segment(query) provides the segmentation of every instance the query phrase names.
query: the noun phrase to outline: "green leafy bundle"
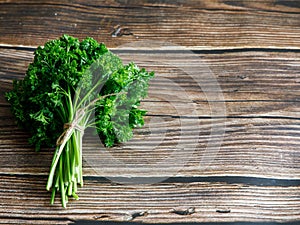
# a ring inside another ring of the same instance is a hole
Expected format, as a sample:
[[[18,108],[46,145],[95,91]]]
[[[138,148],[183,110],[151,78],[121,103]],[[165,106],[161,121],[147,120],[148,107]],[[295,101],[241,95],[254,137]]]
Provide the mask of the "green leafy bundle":
[[[77,199],[77,184],[83,185],[82,166],[82,138],[84,130],[88,127],[95,126],[99,135],[105,146],[110,147],[119,142],[128,141],[133,135],[133,128],[144,125],[143,115],[147,112],[138,108],[141,99],[147,95],[149,80],[154,76],[153,72],[149,73],[144,69],[140,69],[133,63],[126,65],[114,54],[109,51],[104,44],[98,42],[91,38],[87,38],[82,41],[64,34],[61,38],[47,42],[43,47],[38,47],[34,54],[34,60],[29,66],[24,79],[13,82],[13,90],[6,94],[6,98],[11,105],[11,109],[19,125],[31,133],[30,144],[34,145],[36,150],[40,150],[41,146],[56,147],[53,158],[46,189],[52,190],[51,203],[53,204],[57,190],[61,193],[61,199],[63,207],[67,207],[68,197],[72,196]],[[93,111],[95,111],[95,117],[92,121]]]

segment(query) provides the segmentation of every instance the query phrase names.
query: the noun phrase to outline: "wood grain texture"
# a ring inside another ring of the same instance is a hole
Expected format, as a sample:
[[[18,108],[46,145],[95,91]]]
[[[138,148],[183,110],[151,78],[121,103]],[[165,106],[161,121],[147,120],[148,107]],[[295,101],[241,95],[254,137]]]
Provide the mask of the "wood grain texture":
[[[23,1],[10,0],[0,2],[0,45],[18,45],[35,46],[43,44],[46,40],[56,38],[62,34],[67,33],[82,38],[88,35],[106,43],[110,47],[115,47],[125,43],[148,39],[155,40],[168,41],[194,49],[221,49],[244,48],[278,48],[299,49],[300,43],[300,19],[299,15],[300,9],[298,0],[284,1],[273,0],[255,1],[230,1],[224,0],[202,1],[198,0],[184,1],[136,1],[118,0],[100,1],[92,0],[84,1],[80,0],[72,1]]]
[[[300,80],[299,76],[300,66],[300,52],[277,52],[253,51],[231,52],[220,54],[205,54],[188,51],[184,54],[160,51],[147,51],[143,52],[118,50],[113,51],[120,56],[124,62],[135,61],[140,67],[144,67],[150,71],[155,71],[156,76],[151,82],[148,98],[143,101],[143,107],[147,108],[150,114],[180,115],[191,116],[191,109],[196,110],[198,116],[207,117],[213,116],[210,107],[214,104],[218,107],[218,101],[224,101],[226,112],[225,116],[232,117],[237,116],[252,117],[262,116],[299,118],[300,96]],[[0,85],[1,89],[0,104],[4,106],[9,106],[3,97],[4,93],[12,88],[11,79],[22,79],[26,72],[26,68],[33,58],[33,52],[24,50],[0,49]],[[211,94],[212,98],[208,99],[207,94]],[[8,109],[2,110],[6,114]],[[220,88],[216,89],[217,84]]]
[[[128,221],[157,223],[174,222],[213,222],[218,221],[227,222],[240,221],[243,213],[243,220],[252,221],[270,221],[285,222],[300,219],[299,209],[300,207],[299,186],[282,187],[272,186],[264,187],[239,184],[230,184],[215,182],[197,182],[185,184],[179,183],[164,183],[153,185],[117,185],[107,181],[103,182],[92,178],[86,180],[85,187],[79,190],[80,201],[71,200],[68,209],[60,210],[58,201],[52,208],[48,203],[49,193],[44,190],[45,177],[29,176],[1,176],[0,187],[0,222],[13,223],[19,222],[29,224],[67,224],[75,220],[82,219],[96,221]],[[188,215],[179,215],[173,212],[194,208],[195,212]],[[137,217],[133,219],[131,215],[139,212],[146,212],[144,216]],[[219,213],[227,210],[228,213]]]
[[[80,220],[99,221],[120,221],[154,223],[187,222],[231,222],[235,221],[262,222],[280,222],[300,221],[300,77],[300,0],[263,0],[259,1],[243,0],[213,0],[209,1],[195,0],[163,0],[159,1],[147,0],[78,0],[48,1],[28,0],[0,0],[0,224],[70,224]],[[142,106],[148,110],[145,128],[136,129],[133,140],[106,150],[97,145],[98,141],[86,131],[84,146],[84,187],[79,189],[80,201],[69,200],[68,209],[61,209],[58,199],[53,207],[49,205],[50,193],[45,190],[46,180],[51,161],[53,148],[46,148],[37,154],[27,142],[29,134],[17,127],[3,94],[12,89],[12,79],[23,79],[28,64],[32,61],[34,49],[48,40],[59,37],[63,32],[81,39],[89,35],[106,44],[126,62],[134,61],[141,66],[156,72],[156,77],[151,82],[149,97],[142,102]],[[140,184],[141,180],[153,184]],[[111,161],[111,156],[120,161]],[[125,180],[133,183],[124,184]]]
[[[300,179],[299,156],[299,121],[291,120],[286,121],[273,119],[227,119],[225,133],[222,145],[219,150],[218,146],[207,151],[208,140],[217,141],[223,137],[210,134],[210,128],[218,125],[217,121],[211,120],[185,121],[185,127],[178,127],[178,120],[165,118],[158,120],[158,123],[151,122],[152,128],[136,129],[135,138],[126,144],[107,150],[96,147],[94,142],[88,137],[83,140],[89,143],[84,146],[85,174],[95,176],[153,177],[180,176],[220,176],[238,176],[289,179]],[[48,174],[53,149],[45,149],[40,153],[36,153],[27,143],[28,135],[13,126],[1,125],[1,145],[0,174]],[[119,164],[110,163],[109,155],[119,160]],[[162,160],[167,160],[168,164],[158,163]],[[192,125],[200,123],[200,127]]]

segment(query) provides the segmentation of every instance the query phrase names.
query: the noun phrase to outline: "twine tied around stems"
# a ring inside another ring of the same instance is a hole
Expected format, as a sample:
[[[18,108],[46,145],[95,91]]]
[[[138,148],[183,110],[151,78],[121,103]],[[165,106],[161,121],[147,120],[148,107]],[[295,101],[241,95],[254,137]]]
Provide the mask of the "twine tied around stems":
[[[59,136],[56,142],[56,145],[59,146],[66,140],[64,139],[68,139],[71,133],[74,129],[78,130],[83,136],[84,132],[84,127],[80,125],[79,124],[79,123],[82,119],[84,116],[85,112],[84,108],[80,108],[75,114],[75,116],[72,122],[65,123],[63,127],[64,128],[64,132]]]
[[[59,136],[56,142],[56,145],[59,146],[67,139],[71,136],[73,130],[75,129],[79,131],[82,135],[83,137],[85,127],[79,125],[85,114],[87,109],[92,106],[95,105],[96,102],[107,97],[114,96],[122,95],[123,94],[127,94],[127,92],[118,92],[120,93],[115,93],[109,94],[102,96],[99,97],[90,102],[89,103],[89,104],[84,107],[77,110],[75,114],[75,116],[72,122],[65,123],[63,127],[64,128],[64,132]]]

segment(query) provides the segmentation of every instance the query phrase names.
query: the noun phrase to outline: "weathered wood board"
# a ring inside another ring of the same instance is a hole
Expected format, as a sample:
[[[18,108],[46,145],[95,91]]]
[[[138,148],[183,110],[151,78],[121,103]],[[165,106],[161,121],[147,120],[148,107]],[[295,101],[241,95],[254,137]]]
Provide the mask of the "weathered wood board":
[[[186,1],[129,1],[123,0],[93,1],[24,1],[0,1],[0,224],[61,224],[78,223],[82,220],[95,221],[119,221],[153,223],[216,222],[300,222],[300,27],[300,4],[298,0],[282,1],[269,0],[257,1],[194,0]],[[81,38],[90,36],[104,43],[126,62],[134,61],[141,66],[156,72],[156,77],[151,82],[148,97],[142,103],[142,107],[148,110],[145,127],[135,130],[134,140],[107,150],[97,148],[92,137],[87,135],[85,141],[84,165],[85,185],[79,190],[80,201],[70,200],[67,210],[61,208],[58,199],[54,206],[49,205],[50,194],[45,189],[47,174],[49,170],[53,149],[47,147],[38,153],[26,142],[30,134],[17,127],[4,96],[12,87],[12,79],[23,79],[27,67],[32,60],[35,48],[50,39],[58,38],[63,32]],[[152,184],[139,184],[139,181],[148,181]],[[120,161],[110,163],[111,157]]]

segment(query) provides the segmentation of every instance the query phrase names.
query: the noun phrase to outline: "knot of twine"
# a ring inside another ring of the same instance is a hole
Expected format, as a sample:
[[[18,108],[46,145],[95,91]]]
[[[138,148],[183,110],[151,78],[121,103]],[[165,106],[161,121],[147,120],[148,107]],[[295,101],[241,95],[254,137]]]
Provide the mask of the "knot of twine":
[[[73,130],[75,129],[79,131],[83,136],[84,132],[84,127],[80,125],[79,124],[79,123],[82,119],[85,113],[85,110],[83,109],[79,109],[75,114],[75,116],[72,122],[65,123],[63,127],[64,129],[63,133],[59,136],[56,142],[57,147],[58,146],[60,145],[69,138],[72,133]]]
[[[83,118],[87,109],[92,106],[95,105],[96,102],[100,100],[110,96],[114,96],[123,94],[127,94],[127,92],[118,92],[120,93],[115,93],[109,94],[102,96],[99,97],[90,102],[89,103],[89,104],[82,108],[76,111],[75,116],[72,122],[65,123],[63,127],[64,128],[64,132],[59,136],[56,142],[56,145],[59,146],[61,145],[69,139],[74,129],[78,130],[82,135],[83,137],[85,127],[84,127],[80,125],[79,124]]]

